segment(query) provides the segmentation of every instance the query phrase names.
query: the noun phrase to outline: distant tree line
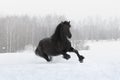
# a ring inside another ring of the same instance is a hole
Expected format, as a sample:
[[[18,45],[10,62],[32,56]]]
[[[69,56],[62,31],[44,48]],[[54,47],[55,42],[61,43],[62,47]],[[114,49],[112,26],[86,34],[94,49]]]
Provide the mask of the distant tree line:
[[[30,44],[37,47],[38,43],[42,38],[47,37],[52,34],[53,31],[58,23],[64,20],[65,20],[64,16],[53,16],[47,15],[49,16],[41,17],[37,17],[21,16],[14,16],[0,17],[0,53],[5,52],[14,52],[19,50],[23,50],[27,44],[28,45]]]
[[[77,40],[79,38],[81,40],[114,40],[112,39],[116,40],[120,39],[120,17],[111,17],[104,19],[106,18],[96,17],[88,17],[83,20],[79,21],[76,25],[76,29],[74,29],[75,31],[74,35]]]
[[[48,15],[49,16],[42,17],[38,17],[20,16],[14,16],[0,17],[0,53],[5,52],[14,52],[19,50],[23,50],[25,47],[25,46],[30,44],[33,46],[37,46],[39,42],[42,38],[50,36],[54,31],[57,25],[62,21],[66,20],[67,19],[63,16],[59,16],[55,15],[54,16]],[[77,24],[74,24],[74,21],[71,22],[72,27],[71,31],[72,31],[73,36],[72,40],[101,40],[116,39],[116,40],[120,38],[120,18],[114,18],[106,20],[104,20],[100,18],[87,18],[87,19],[79,21]]]

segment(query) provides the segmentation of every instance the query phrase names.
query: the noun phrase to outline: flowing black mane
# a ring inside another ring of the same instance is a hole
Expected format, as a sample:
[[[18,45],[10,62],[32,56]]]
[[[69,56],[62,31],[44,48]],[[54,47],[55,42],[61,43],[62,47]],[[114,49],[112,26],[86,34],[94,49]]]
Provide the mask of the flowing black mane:
[[[56,40],[61,40],[61,31],[63,22],[62,22],[59,24],[58,25],[54,33],[51,38],[53,39],[51,40],[58,41]]]

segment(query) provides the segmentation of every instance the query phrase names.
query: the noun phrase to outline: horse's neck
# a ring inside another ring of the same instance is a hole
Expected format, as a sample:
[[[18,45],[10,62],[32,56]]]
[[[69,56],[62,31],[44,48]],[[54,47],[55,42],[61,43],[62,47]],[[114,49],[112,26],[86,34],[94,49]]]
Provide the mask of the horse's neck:
[[[52,40],[55,42],[65,43],[69,40],[65,37],[62,37],[58,36],[57,38],[52,36]]]
[[[51,37],[53,41],[58,42],[63,42],[63,43],[67,41],[68,40],[66,36],[64,35],[63,31],[59,31],[58,29],[58,33],[56,30],[55,32]]]
[[[61,41],[65,43],[68,39],[65,37],[60,39],[62,40]]]

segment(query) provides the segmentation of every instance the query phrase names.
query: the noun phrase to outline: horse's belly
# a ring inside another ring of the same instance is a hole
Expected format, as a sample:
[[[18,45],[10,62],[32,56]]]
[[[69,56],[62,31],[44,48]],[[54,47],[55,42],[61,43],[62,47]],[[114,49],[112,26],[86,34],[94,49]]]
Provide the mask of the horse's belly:
[[[50,38],[47,38],[43,39],[40,43],[41,48],[42,46],[42,51],[46,54],[48,55],[55,56],[62,54],[61,52],[64,50],[68,51],[66,50],[69,49],[69,47],[71,47],[70,43],[69,42],[65,43],[61,43],[59,42],[57,43],[53,42]]]
[[[44,49],[44,53],[45,53],[50,56],[56,56],[62,54],[60,53],[54,49]]]
[[[46,42],[43,46],[43,52],[48,55],[52,56],[56,56],[61,54],[57,51],[57,46],[52,44],[53,43]]]

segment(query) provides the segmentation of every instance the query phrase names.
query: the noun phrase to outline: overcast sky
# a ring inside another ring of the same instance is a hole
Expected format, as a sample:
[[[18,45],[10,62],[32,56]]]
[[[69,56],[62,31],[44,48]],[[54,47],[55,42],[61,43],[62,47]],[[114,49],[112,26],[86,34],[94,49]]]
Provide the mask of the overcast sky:
[[[39,16],[44,16],[48,14],[52,14],[53,15],[55,14],[60,15],[64,15],[68,18],[76,20],[80,19],[80,17],[91,16],[105,16],[103,17],[111,16],[120,16],[120,1],[118,0],[0,0],[0,16],[11,15],[22,15]]]

